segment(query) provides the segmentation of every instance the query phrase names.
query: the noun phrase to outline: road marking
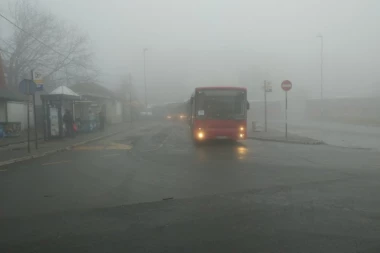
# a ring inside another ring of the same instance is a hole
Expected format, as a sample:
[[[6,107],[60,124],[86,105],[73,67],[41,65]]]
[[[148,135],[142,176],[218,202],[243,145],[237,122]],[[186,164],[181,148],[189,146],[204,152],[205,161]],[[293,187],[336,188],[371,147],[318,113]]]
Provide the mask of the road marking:
[[[118,156],[121,154],[106,154],[108,155],[103,155],[103,157],[109,157]]]
[[[90,146],[87,145],[74,147],[73,150],[82,150],[86,151],[99,150],[129,150],[133,148],[131,147],[133,146],[124,144],[111,142],[104,145],[100,145]]]
[[[133,146],[124,144],[116,143],[111,143],[111,145],[106,147],[105,149],[110,150],[129,150],[133,148],[131,147]]]
[[[74,147],[73,150],[103,150],[104,148],[104,146],[76,146],[78,147]]]
[[[72,162],[69,160],[65,160],[56,162],[46,163],[42,164],[42,166],[51,165],[65,163]]]

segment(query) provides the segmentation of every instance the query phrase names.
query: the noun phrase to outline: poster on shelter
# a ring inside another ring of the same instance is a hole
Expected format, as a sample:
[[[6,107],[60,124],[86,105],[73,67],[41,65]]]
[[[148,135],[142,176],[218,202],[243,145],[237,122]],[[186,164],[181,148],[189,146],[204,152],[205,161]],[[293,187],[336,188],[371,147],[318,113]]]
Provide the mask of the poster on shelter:
[[[51,107],[50,110],[50,132],[51,136],[59,136],[59,124],[58,113],[58,109],[53,107]]]

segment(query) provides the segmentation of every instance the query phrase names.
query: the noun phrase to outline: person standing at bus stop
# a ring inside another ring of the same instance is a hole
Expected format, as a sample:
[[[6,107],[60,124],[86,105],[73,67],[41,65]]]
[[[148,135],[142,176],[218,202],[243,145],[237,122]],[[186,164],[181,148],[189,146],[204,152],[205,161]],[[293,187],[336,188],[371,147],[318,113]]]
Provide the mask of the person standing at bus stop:
[[[67,108],[63,117],[63,121],[65,125],[66,131],[66,135],[69,137],[74,137],[73,122],[74,124],[73,116],[69,110]]]

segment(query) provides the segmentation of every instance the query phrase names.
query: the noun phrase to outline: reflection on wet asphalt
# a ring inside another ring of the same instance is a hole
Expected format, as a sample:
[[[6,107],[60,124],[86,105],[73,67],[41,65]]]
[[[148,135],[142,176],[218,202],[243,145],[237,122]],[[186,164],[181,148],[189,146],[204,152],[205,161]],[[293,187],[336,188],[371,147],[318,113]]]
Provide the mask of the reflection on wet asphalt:
[[[376,152],[336,148],[322,145],[312,146],[265,142],[250,140],[240,142],[226,141],[212,141],[195,146],[191,140],[188,126],[181,122],[152,122],[150,126],[116,135],[104,140],[79,147],[69,152],[59,153],[52,156],[12,165],[0,175],[0,191],[2,203],[1,216],[22,215],[52,211],[137,203],[158,200],[168,197],[182,198],[268,187],[275,185],[286,185],[351,177],[355,175],[362,176],[366,173],[376,173],[380,165],[379,157]],[[52,194],[57,197],[48,200],[42,196]],[[20,202],[13,202],[19,198]]]
[[[380,213],[380,201],[376,196],[380,187],[380,155],[376,152],[319,145],[313,146],[247,140],[242,142],[222,141],[213,141],[195,146],[191,140],[188,126],[180,122],[159,122],[151,122],[148,127],[137,128],[88,145],[80,146],[73,150],[56,154],[27,162],[10,165],[0,175],[0,219],[6,219],[11,217],[28,216],[66,211],[82,211],[97,208],[102,208],[141,203],[157,203],[157,201],[195,201],[199,198],[208,198],[212,196],[222,196],[226,201],[235,200],[241,203],[248,203],[280,210],[290,205],[293,209],[322,210],[311,217],[319,217],[323,223],[324,213],[330,210],[335,213],[342,211],[351,219],[356,212],[361,212],[366,217],[373,217]]]

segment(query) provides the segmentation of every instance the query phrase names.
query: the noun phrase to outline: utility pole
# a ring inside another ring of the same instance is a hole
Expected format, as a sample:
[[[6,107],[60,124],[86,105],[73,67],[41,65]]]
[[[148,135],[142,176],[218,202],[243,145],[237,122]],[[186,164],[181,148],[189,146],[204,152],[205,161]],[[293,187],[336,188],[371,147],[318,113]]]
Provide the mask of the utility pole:
[[[267,92],[272,92],[271,82],[264,80],[264,106],[265,122],[265,132],[267,132]]]
[[[265,79],[264,81],[264,101],[265,105],[264,103],[265,123],[265,132],[267,132],[267,97],[266,99],[267,95],[266,97],[267,89],[267,84]]]
[[[35,92],[33,92],[32,98],[33,104],[33,108],[34,124],[35,145],[35,149],[38,149],[38,141],[37,124],[36,109],[35,96]],[[31,82],[34,82],[34,71],[32,68],[31,73]],[[28,86],[29,88],[30,84],[30,82]],[[29,113],[29,108],[28,111]],[[28,92],[29,94],[29,91]],[[28,117],[29,119],[29,116]]]
[[[320,60],[320,116],[322,119],[323,113],[323,49],[324,45],[323,36],[324,35],[320,34],[316,37],[320,38],[321,42]]]
[[[31,81],[28,81],[27,84],[27,145],[28,153],[30,153],[30,111],[29,113],[30,107],[30,94],[29,96],[30,90],[30,85]],[[32,78],[33,80],[33,77]]]
[[[144,65],[144,79],[145,95],[145,107],[147,111],[147,91],[146,76],[146,51],[148,51],[148,49],[146,48],[143,49]]]

